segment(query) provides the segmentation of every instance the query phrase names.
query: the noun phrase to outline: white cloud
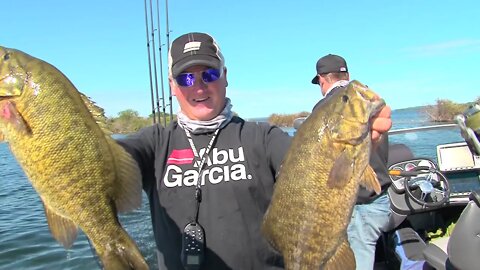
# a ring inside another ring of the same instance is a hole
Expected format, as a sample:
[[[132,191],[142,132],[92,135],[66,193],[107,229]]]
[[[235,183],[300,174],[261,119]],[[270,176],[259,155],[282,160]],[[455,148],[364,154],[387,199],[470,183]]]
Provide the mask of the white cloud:
[[[454,40],[437,43],[405,48],[403,51],[416,55],[425,56],[435,56],[447,54],[451,53],[464,52],[469,52],[480,51],[480,40],[472,39],[460,39],[458,40]]]

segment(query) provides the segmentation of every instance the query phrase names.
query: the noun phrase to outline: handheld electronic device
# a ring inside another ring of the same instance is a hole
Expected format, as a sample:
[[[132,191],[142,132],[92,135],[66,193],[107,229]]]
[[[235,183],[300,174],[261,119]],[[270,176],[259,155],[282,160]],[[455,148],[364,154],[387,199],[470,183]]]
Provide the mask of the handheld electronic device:
[[[195,222],[190,222],[185,226],[182,237],[182,248],[181,257],[182,263],[185,269],[191,270],[195,269],[199,269],[204,259],[205,237],[204,230],[199,223]]]

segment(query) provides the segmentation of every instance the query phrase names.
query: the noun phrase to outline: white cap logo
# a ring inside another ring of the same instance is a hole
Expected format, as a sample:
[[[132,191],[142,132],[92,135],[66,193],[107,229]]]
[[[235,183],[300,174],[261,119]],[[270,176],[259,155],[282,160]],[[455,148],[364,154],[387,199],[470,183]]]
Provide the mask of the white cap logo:
[[[198,51],[200,49],[201,43],[202,42],[197,41],[193,41],[185,44],[184,48],[183,53],[186,53],[192,51]]]

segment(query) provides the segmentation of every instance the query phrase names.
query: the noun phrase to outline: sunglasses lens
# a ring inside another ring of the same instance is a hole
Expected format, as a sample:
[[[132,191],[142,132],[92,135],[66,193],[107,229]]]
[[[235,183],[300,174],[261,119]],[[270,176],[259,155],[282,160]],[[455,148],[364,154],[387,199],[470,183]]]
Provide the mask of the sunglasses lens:
[[[220,72],[220,70],[211,68],[212,69],[207,69],[206,71],[202,72],[202,78],[205,83],[208,83],[213,82],[219,79],[221,75]]]
[[[195,81],[195,77],[194,74],[190,73],[182,73],[177,76],[176,79],[177,84],[184,87],[188,87],[193,86]]]
[[[190,87],[194,85],[195,81],[195,74],[193,73],[183,73],[178,75],[175,79],[178,85],[179,85],[183,87]],[[221,74],[220,70],[211,68],[206,70],[202,72],[202,78],[203,82],[208,83],[214,82],[220,78]]]

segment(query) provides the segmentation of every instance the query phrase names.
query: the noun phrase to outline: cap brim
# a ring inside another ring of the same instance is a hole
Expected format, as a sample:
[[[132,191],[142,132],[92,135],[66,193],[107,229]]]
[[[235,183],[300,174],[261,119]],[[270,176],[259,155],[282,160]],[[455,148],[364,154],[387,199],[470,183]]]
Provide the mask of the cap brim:
[[[172,75],[175,77],[186,69],[193,66],[200,65],[208,66],[208,67],[220,69],[221,68],[221,64],[220,60],[211,56],[207,55],[192,55],[181,60],[172,67]]]
[[[318,84],[318,73],[311,81],[312,84]]]

